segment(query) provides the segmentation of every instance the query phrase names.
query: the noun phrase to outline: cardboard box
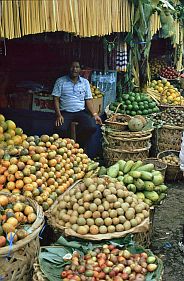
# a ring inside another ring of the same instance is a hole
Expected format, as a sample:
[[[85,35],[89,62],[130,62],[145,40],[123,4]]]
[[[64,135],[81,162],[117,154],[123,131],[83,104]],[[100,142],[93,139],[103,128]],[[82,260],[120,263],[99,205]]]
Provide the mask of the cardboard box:
[[[93,99],[93,103],[94,109],[96,113],[101,114],[102,113],[103,101],[103,97],[101,97],[99,98]]]

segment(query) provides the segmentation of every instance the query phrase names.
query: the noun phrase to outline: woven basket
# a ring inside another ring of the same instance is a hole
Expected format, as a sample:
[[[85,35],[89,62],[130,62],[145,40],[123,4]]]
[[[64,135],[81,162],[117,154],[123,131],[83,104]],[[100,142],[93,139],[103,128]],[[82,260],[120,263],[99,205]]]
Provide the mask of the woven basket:
[[[165,175],[167,167],[168,166],[164,163],[160,161],[156,158],[147,158],[149,159],[145,159],[143,162],[146,164],[147,164],[151,163],[154,164],[155,170],[160,171],[164,178],[165,180]]]
[[[165,176],[165,180],[170,182],[174,181],[181,180],[183,176],[179,165],[175,165],[167,164],[167,167]],[[171,154],[174,154],[179,157],[179,151],[171,150],[167,150],[169,151],[164,151],[159,153],[157,156],[157,159],[158,157],[159,161],[163,161],[161,159],[165,156],[167,156]]]
[[[128,122],[131,118],[130,116],[121,114],[114,114],[113,116],[106,120],[105,121],[106,125],[108,125],[111,129],[115,130],[120,131],[126,130],[128,127]],[[119,121],[122,119],[124,119],[124,121]]]
[[[111,136],[110,134],[106,136],[104,135],[103,134],[104,141],[109,147],[114,148],[120,148],[124,150],[133,150],[148,147],[150,144],[150,140],[152,136],[152,134],[148,134],[150,135],[139,138],[141,137],[128,138],[122,137],[117,137]]]
[[[143,160],[149,157],[149,153],[150,145],[148,147],[139,149],[131,150],[127,150],[117,149],[106,147],[103,148],[103,153],[104,159],[107,165],[109,166],[113,164],[122,159],[123,160],[128,161],[126,160],[131,160],[135,161],[139,160]]]
[[[30,205],[33,207],[37,214],[37,218],[30,228],[31,232],[27,237],[23,239],[16,242],[11,248],[8,246],[0,248],[0,276],[3,281],[26,281],[30,280],[31,271],[32,269],[35,258],[38,254],[40,246],[39,239],[39,233],[43,227],[44,221],[44,216],[43,211],[41,206],[40,206],[34,201],[28,198],[25,200],[29,201]],[[11,196],[7,192],[5,196]],[[5,194],[4,192],[0,194]]]
[[[182,136],[184,129],[183,127],[174,126],[164,125],[163,127],[158,130],[157,139],[157,143],[158,151],[160,152],[168,150],[173,150],[180,151],[181,147]]]
[[[40,269],[40,267],[39,263],[38,258],[36,258],[34,263],[33,266],[34,271],[33,274],[32,281],[48,281],[48,280]]]

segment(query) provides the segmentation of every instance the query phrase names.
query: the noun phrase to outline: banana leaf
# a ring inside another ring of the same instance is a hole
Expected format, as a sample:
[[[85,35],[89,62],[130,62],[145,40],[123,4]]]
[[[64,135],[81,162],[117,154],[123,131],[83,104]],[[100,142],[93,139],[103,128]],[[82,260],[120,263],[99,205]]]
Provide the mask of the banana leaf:
[[[97,247],[101,247],[104,243],[93,243],[85,241],[81,239],[66,239],[61,236],[56,243],[55,246],[45,247],[41,247],[39,258],[40,269],[44,274],[49,281],[57,281],[61,280],[61,273],[66,265],[71,262],[62,258],[67,254],[71,254],[75,251],[78,251],[82,255],[83,255]],[[113,239],[106,242],[108,244],[113,244],[121,248],[126,247],[130,252],[134,254],[139,253],[146,251],[148,255],[154,255],[150,250],[146,250],[141,246],[137,245],[133,240],[133,235],[129,235],[124,238]],[[161,260],[157,259],[158,266],[156,271],[152,273],[148,273],[146,276],[146,281],[159,281],[163,271],[163,265]]]

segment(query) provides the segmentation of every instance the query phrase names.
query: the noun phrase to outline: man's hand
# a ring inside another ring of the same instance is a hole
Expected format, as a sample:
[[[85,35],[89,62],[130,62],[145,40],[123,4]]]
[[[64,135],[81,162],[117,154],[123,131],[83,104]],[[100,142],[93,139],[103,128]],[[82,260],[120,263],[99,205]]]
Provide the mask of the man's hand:
[[[60,116],[57,116],[56,121],[55,125],[56,123],[56,126],[60,126],[64,123],[64,119],[62,115],[58,115]]]
[[[94,114],[94,116],[96,123],[97,124],[102,125],[102,121],[100,117],[96,114],[95,116]]]

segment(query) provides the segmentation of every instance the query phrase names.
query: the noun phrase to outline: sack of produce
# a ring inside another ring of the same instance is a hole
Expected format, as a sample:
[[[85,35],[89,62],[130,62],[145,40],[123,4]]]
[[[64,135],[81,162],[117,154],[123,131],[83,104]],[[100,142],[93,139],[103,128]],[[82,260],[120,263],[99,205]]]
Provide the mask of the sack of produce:
[[[0,192],[0,266],[0,275],[4,281],[12,281],[27,280],[31,270],[34,260],[38,253],[40,244],[39,243],[39,232],[41,231],[44,221],[44,217],[42,209],[36,202],[32,200],[21,195],[13,195]]]
[[[59,230],[65,234],[85,239],[97,240],[108,239],[115,237],[121,237],[130,233],[147,232],[149,228],[149,206],[143,200],[138,198],[133,192],[127,190],[123,183],[119,182],[108,177],[101,178],[95,177],[97,178],[86,178],[75,185],[74,187],[67,191],[60,197],[46,214],[48,218],[48,222],[54,229]],[[114,166],[107,172],[115,177],[118,171],[118,167]]]
[[[39,264],[36,264],[37,271],[34,272],[34,281],[39,280],[35,278],[39,272],[39,276],[43,277],[43,281],[73,280],[84,281],[95,281],[100,279],[118,281],[126,280],[157,281],[162,281],[163,265],[162,261],[149,250],[146,250],[139,245],[133,244],[129,240],[121,238],[122,239],[114,239],[109,241],[105,244],[102,243],[98,244],[87,243],[82,241],[66,240],[61,236],[54,247],[42,247],[39,256]]]

